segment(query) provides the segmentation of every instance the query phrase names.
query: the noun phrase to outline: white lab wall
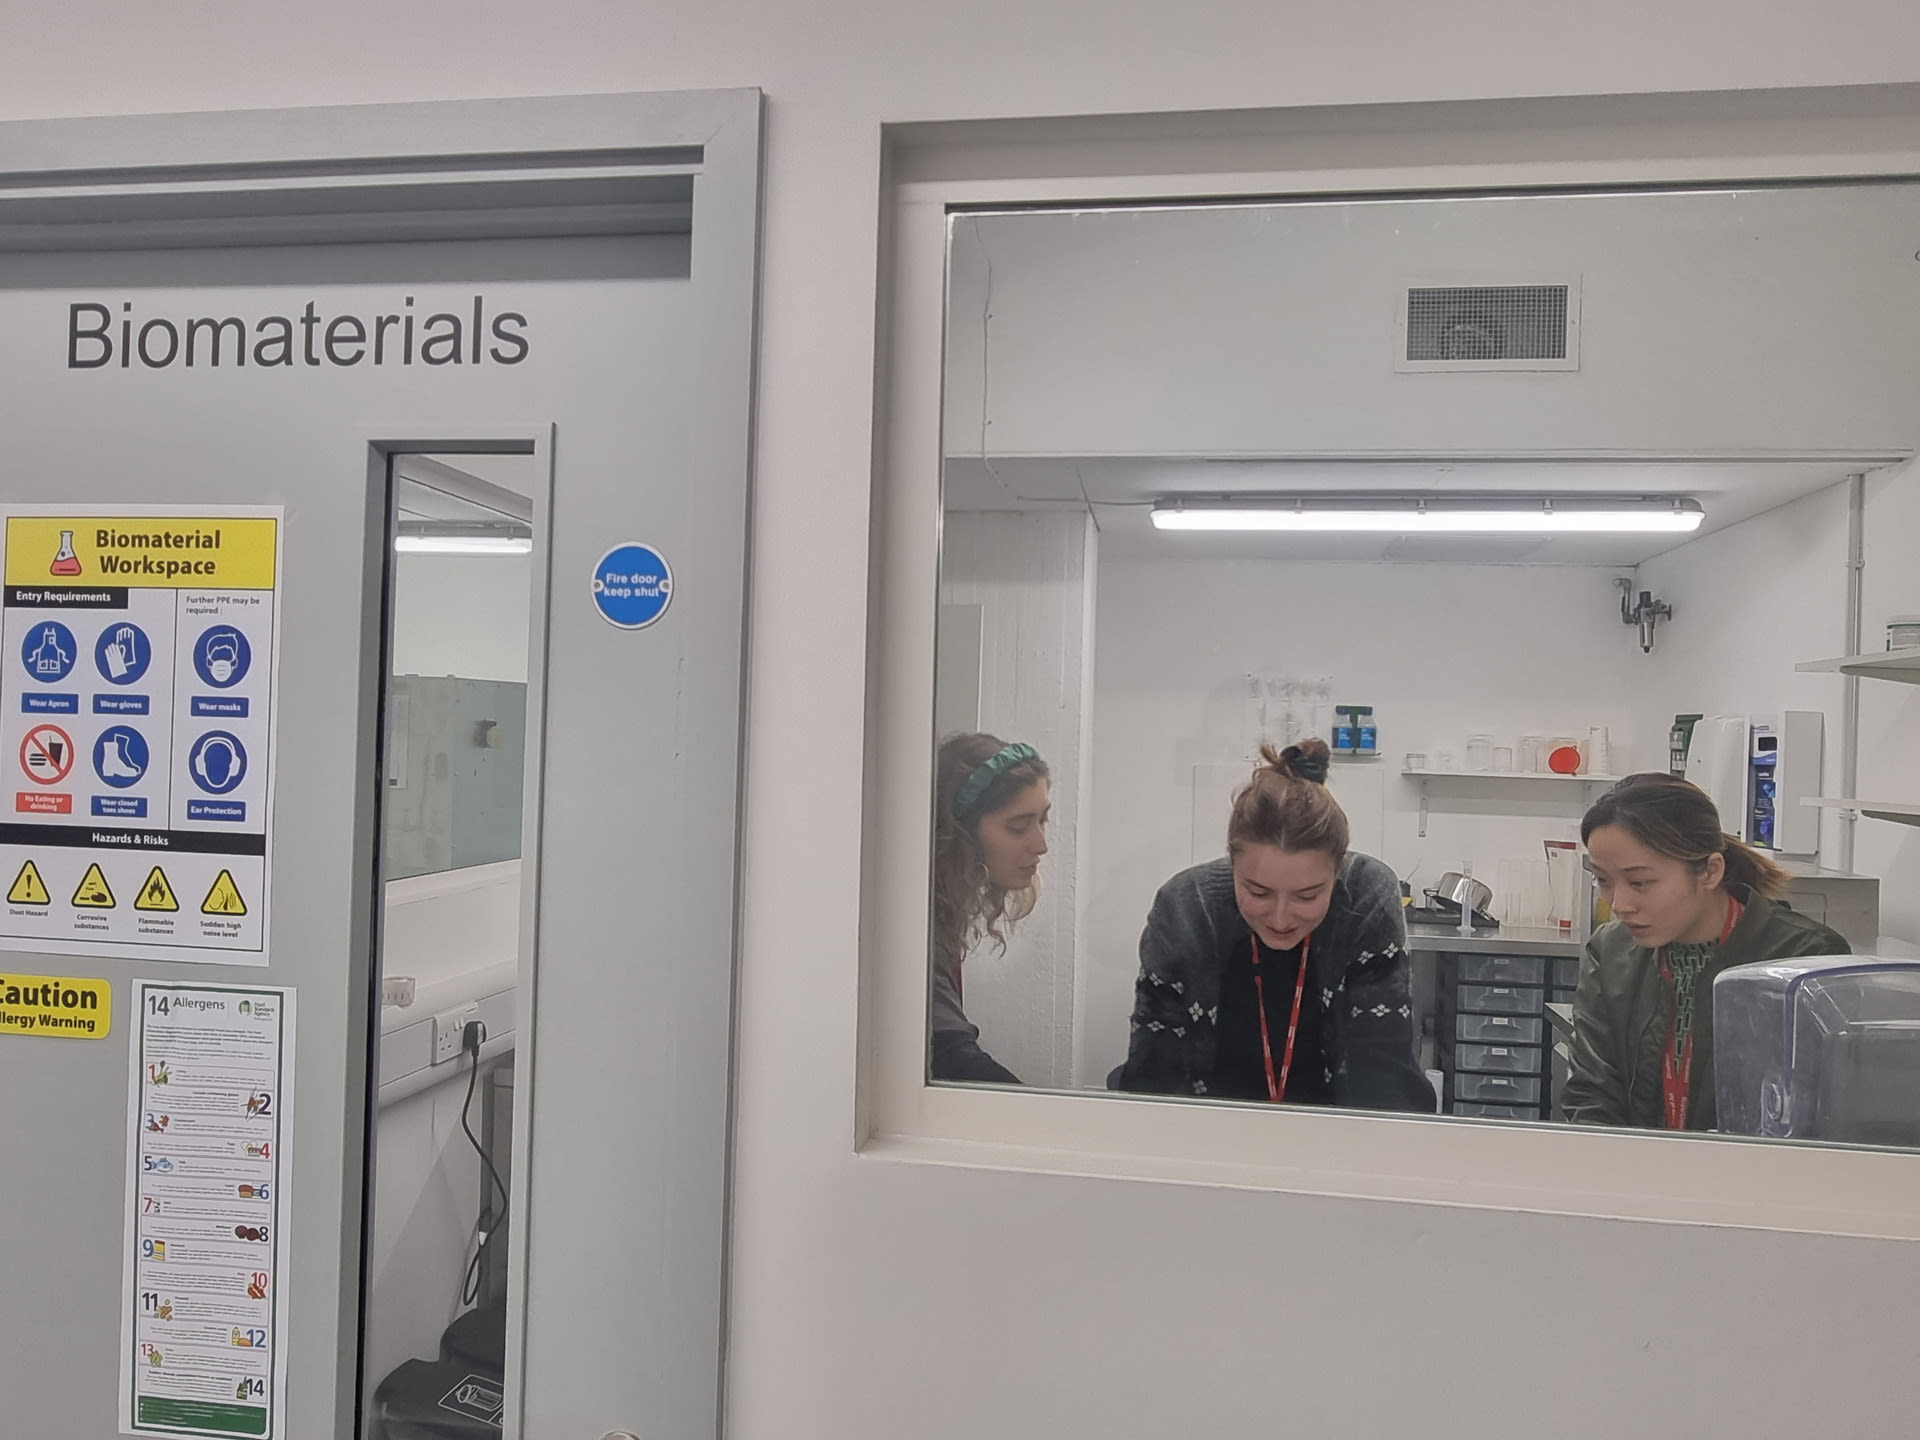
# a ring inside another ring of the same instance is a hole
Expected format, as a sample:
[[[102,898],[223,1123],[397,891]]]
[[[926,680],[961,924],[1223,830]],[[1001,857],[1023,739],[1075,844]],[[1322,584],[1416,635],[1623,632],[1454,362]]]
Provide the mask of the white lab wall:
[[[436,1358],[443,1330],[460,1311],[462,1286],[473,1249],[481,1198],[478,1158],[460,1128],[470,1066],[459,1060],[440,1065],[430,1086],[380,1105],[376,1124],[364,1362],[369,1400],[378,1382],[407,1358]],[[477,998],[497,967],[517,961],[522,869],[518,860],[388,882],[382,937],[382,974],[415,979],[421,1003],[382,1009],[383,1045],[394,1044],[393,1030],[429,1019],[436,1005],[447,1008]],[[477,1136],[482,1134],[483,1085],[475,1094],[470,1124]]]
[[[1656,626],[1654,653],[1641,668],[1645,681],[1636,687],[1635,729],[1646,741],[1636,755],[1637,768],[1666,770],[1667,736],[1676,713],[1756,715],[1790,709],[1824,713],[1824,793],[1837,793],[1841,748],[1841,680],[1833,675],[1795,673],[1795,663],[1844,653],[1848,489],[1844,482],[1677,548],[1642,564],[1636,572],[1636,591],[1647,590],[1674,607],[1674,617]],[[1830,814],[1821,820],[1822,861],[1837,863],[1838,821]]]
[[[983,1047],[1027,1084],[1063,1086],[1072,1082],[1080,898],[1087,862],[1080,819],[1086,731],[1091,722],[1092,653],[1090,646],[1098,541],[1085,513],[969,512],[947,515],[943,531],[942,601],[949,606],[979,607],[978,725],[1004,739],[1024,741],[1038,749],[1052,771],[1052,816],[1040,900],[1001,950],[990,942],[975,949],[965,962],[965,998],[969,1019],[981,1028]]]
[[[525,682],[527,677],[529,594],[532,571],[532,556],[470,556],[409,553],[396,556],[393,604],[392,673]]]
[[[901,120],[1907,81],[1920,79],[1920,11],[1884,0],[1623,0],[1610,6],[1547,0],[1526,9],[1389,0],[1370,6],[1121,3],[1096,14],[1066,0],[836,0],[828,7],[673,0],[624,7],[560,0],[542,7],[339,0],[324,15],[215,1],[190,25],[175,7],[0,0],[0,114],[20,117],[758,83],[771,94],[761,322],[729,1379],[730,1435],[739,1440],[862,1440],[1271,1433],[1476,1440],[1507,1422],[1593,1440],[1656,1424],[1741,1440],[1906,1433],[1920,1394],[1911,1363],[1920,1255],[1905,1245],[1292,1197],[1258,1192],[875,1162],[853,1154],[867,577],[881,124]],[[1792,1354],[1794,1374],[1773,1376],[1756,1358]],[[1466,145],[1432,157],[1410,140],[1406,159],[1464,160]],[[1564,123],[1520,104],[1513,125]]]
[[[403,1360],[437,1356],[441,1333],[457,1313],[480,1205],[479,1162],[459,1126],[467,1072],[461,1064],[447,1064],[432,1086],[380,1108],[376,1126],[371,1248],[364,1362],[369,1392]],[[527,677],[531,557],[410,554],[395,555],[391,668],[392,672],[525,682]],[[382,974],[411,977],[421,986],[460,986],[464,978],[517,958],[521,891],[519,861],[390,881],[382,937]],[[382,1020],[418,1020],[420,1014],[388,1009]],[[479,1099],[476,1095],[473,1129],[480,1134]]]
[[[1893,447],[1911,436],[1909,366],[1920,319],[1910,248],[1881,240],[1920,225],[1920,188],[1904,186],[1840,195],[1816,190],[1706,190],[1631,199],[1559,196],[1147,209],[1065,217],[1044,213],[959,217],[954,223],[946,448],[950,455],[1223,455],[1621,451],[1782,453]],[[1574,286],[1578,371],[1401,373],[1397,313],[1408,285],[1544,284]]]
[[[1333,702],[1373,705],[1384,757],[1376,763],[1336,762],[1329,782],[1349,814],[1357,848],[1372,850],[1417,888],[1465,865],[1499,891],[1502,861],[1543,862],[1542,839],[1574,839],[1589,787],[1460,780],[1431,782],[1428,836],[1418,835],[1419,789],[1400,772],[1405,752],[1450,749],[1462,769],[1466,734],[1489,731],[1504,746],[1529,733],[1585,736],[1590,725],[1607,725],[1613,745],[1630,754],[1636,743],[1633,696],[1639,649],[1619,620],[1609,571],[1600,568],[1448,565],[1303,565],[1241,560],[1107,558],[1101,576],[1094,713],[1094,779],[1087,820],[1100,836],[1084,967],[1088,994],[1077,1082],[1096,1086],[1125,1055],[1140,932],[1157,886],[1199,857],[1225,853],[1224,821],[1213,834],[1194,835],[1194,774],[1246,776],[1262,738],[1284,744],[1286,735],[1264,734],[1249,690],[1268,678],[1331,676]],[[1221,813],[1224,797],[1203,806],[1204,817]]]
[[[379,1115],[373,1198],[375,1220],[370,1248],[364,1355],[368,1400],[377,1384],[408,1358],[436,1359],[442,1331],[460,1312],[465,1273],[474,1246],[481,1199],[480,1162],[460,1128],[465,1095],[464,1070],[450,1066],[449,1080],[383,1107]],[[481,1098],[476,1094],[472,1124],[479,1135]]]
[[[1920,465],[1911,464],[1867,476],[1865,491],[1862,651],[1886,648],[1885,625],[1890,615],[1920,613]],[[1911,802],[1920,796],[1920,687],[1864,678],[1860,683],[1859,796]],[[1881,932],[1906,941],[1920,941],[1920,827],[1862,817],[1856,829],[1855,869],[1881,877]],[[1824,793],[1842,794],[1836,769]]]

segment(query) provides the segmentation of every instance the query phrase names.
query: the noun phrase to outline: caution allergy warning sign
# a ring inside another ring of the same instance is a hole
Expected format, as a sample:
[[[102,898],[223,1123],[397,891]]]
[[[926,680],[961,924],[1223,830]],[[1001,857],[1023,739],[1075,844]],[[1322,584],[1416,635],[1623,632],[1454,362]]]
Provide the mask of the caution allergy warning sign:
[[[112,1004],[111,982],[101,979],[0,974],[0,1035],[36,1035],[54,1038],[101,1038],[109,1034]]]

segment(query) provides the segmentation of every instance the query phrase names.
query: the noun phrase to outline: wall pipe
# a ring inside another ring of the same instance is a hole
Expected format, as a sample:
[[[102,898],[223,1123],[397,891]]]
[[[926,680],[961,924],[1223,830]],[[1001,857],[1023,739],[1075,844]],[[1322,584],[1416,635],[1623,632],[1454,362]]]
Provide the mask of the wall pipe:
[[[1848,535],[1845,631],[1843,654],[1861,655],[1864,557],[1864,472],[1848,477]],[[1841,794],[1852,798],[1858,794],[1859,724],[1860,676],[1844,675],[1843,684],[1841,730]],[[1841,824],[1838,857],[1840,870],[1851,873],[1854,869],[1856,832],[1860,816],[1856,809],[1844,809],[1839,812]]]

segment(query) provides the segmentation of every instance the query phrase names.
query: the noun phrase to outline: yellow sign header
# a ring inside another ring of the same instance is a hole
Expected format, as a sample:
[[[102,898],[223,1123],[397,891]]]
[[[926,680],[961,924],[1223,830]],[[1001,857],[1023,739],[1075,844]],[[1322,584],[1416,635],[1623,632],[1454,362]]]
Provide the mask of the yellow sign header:
[[[14,516],[6,522],[5,582],[9,587],[218,589],[228,591],[273,589],[275,582],[276,520],[271,518],[196,517],[60,517]]]
[[[0,975],[0,1035],[37,1035],[55,1038],[104,1038],[110,1031],[112,1000],[111,982],[105,980],[64,977]]]

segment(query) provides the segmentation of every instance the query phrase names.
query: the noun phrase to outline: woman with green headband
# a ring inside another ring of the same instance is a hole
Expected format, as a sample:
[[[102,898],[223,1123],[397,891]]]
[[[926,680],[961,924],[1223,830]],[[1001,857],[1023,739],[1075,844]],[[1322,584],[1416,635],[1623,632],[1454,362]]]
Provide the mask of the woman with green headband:
[[[944,741],[937,760],[929,1074],[935,1080],[1019,1083],[1017,1078],[978,1045],[979,1029],[968,1021],[963,1008],[962,964],[968,952],[985,941],[1004,949],[1013,925],[1030,913],[1037,899],[1039,860],[1047,851],[1045,834],[1050,812],[1049,769],[1032,747],[985,734],[961,734]]]

